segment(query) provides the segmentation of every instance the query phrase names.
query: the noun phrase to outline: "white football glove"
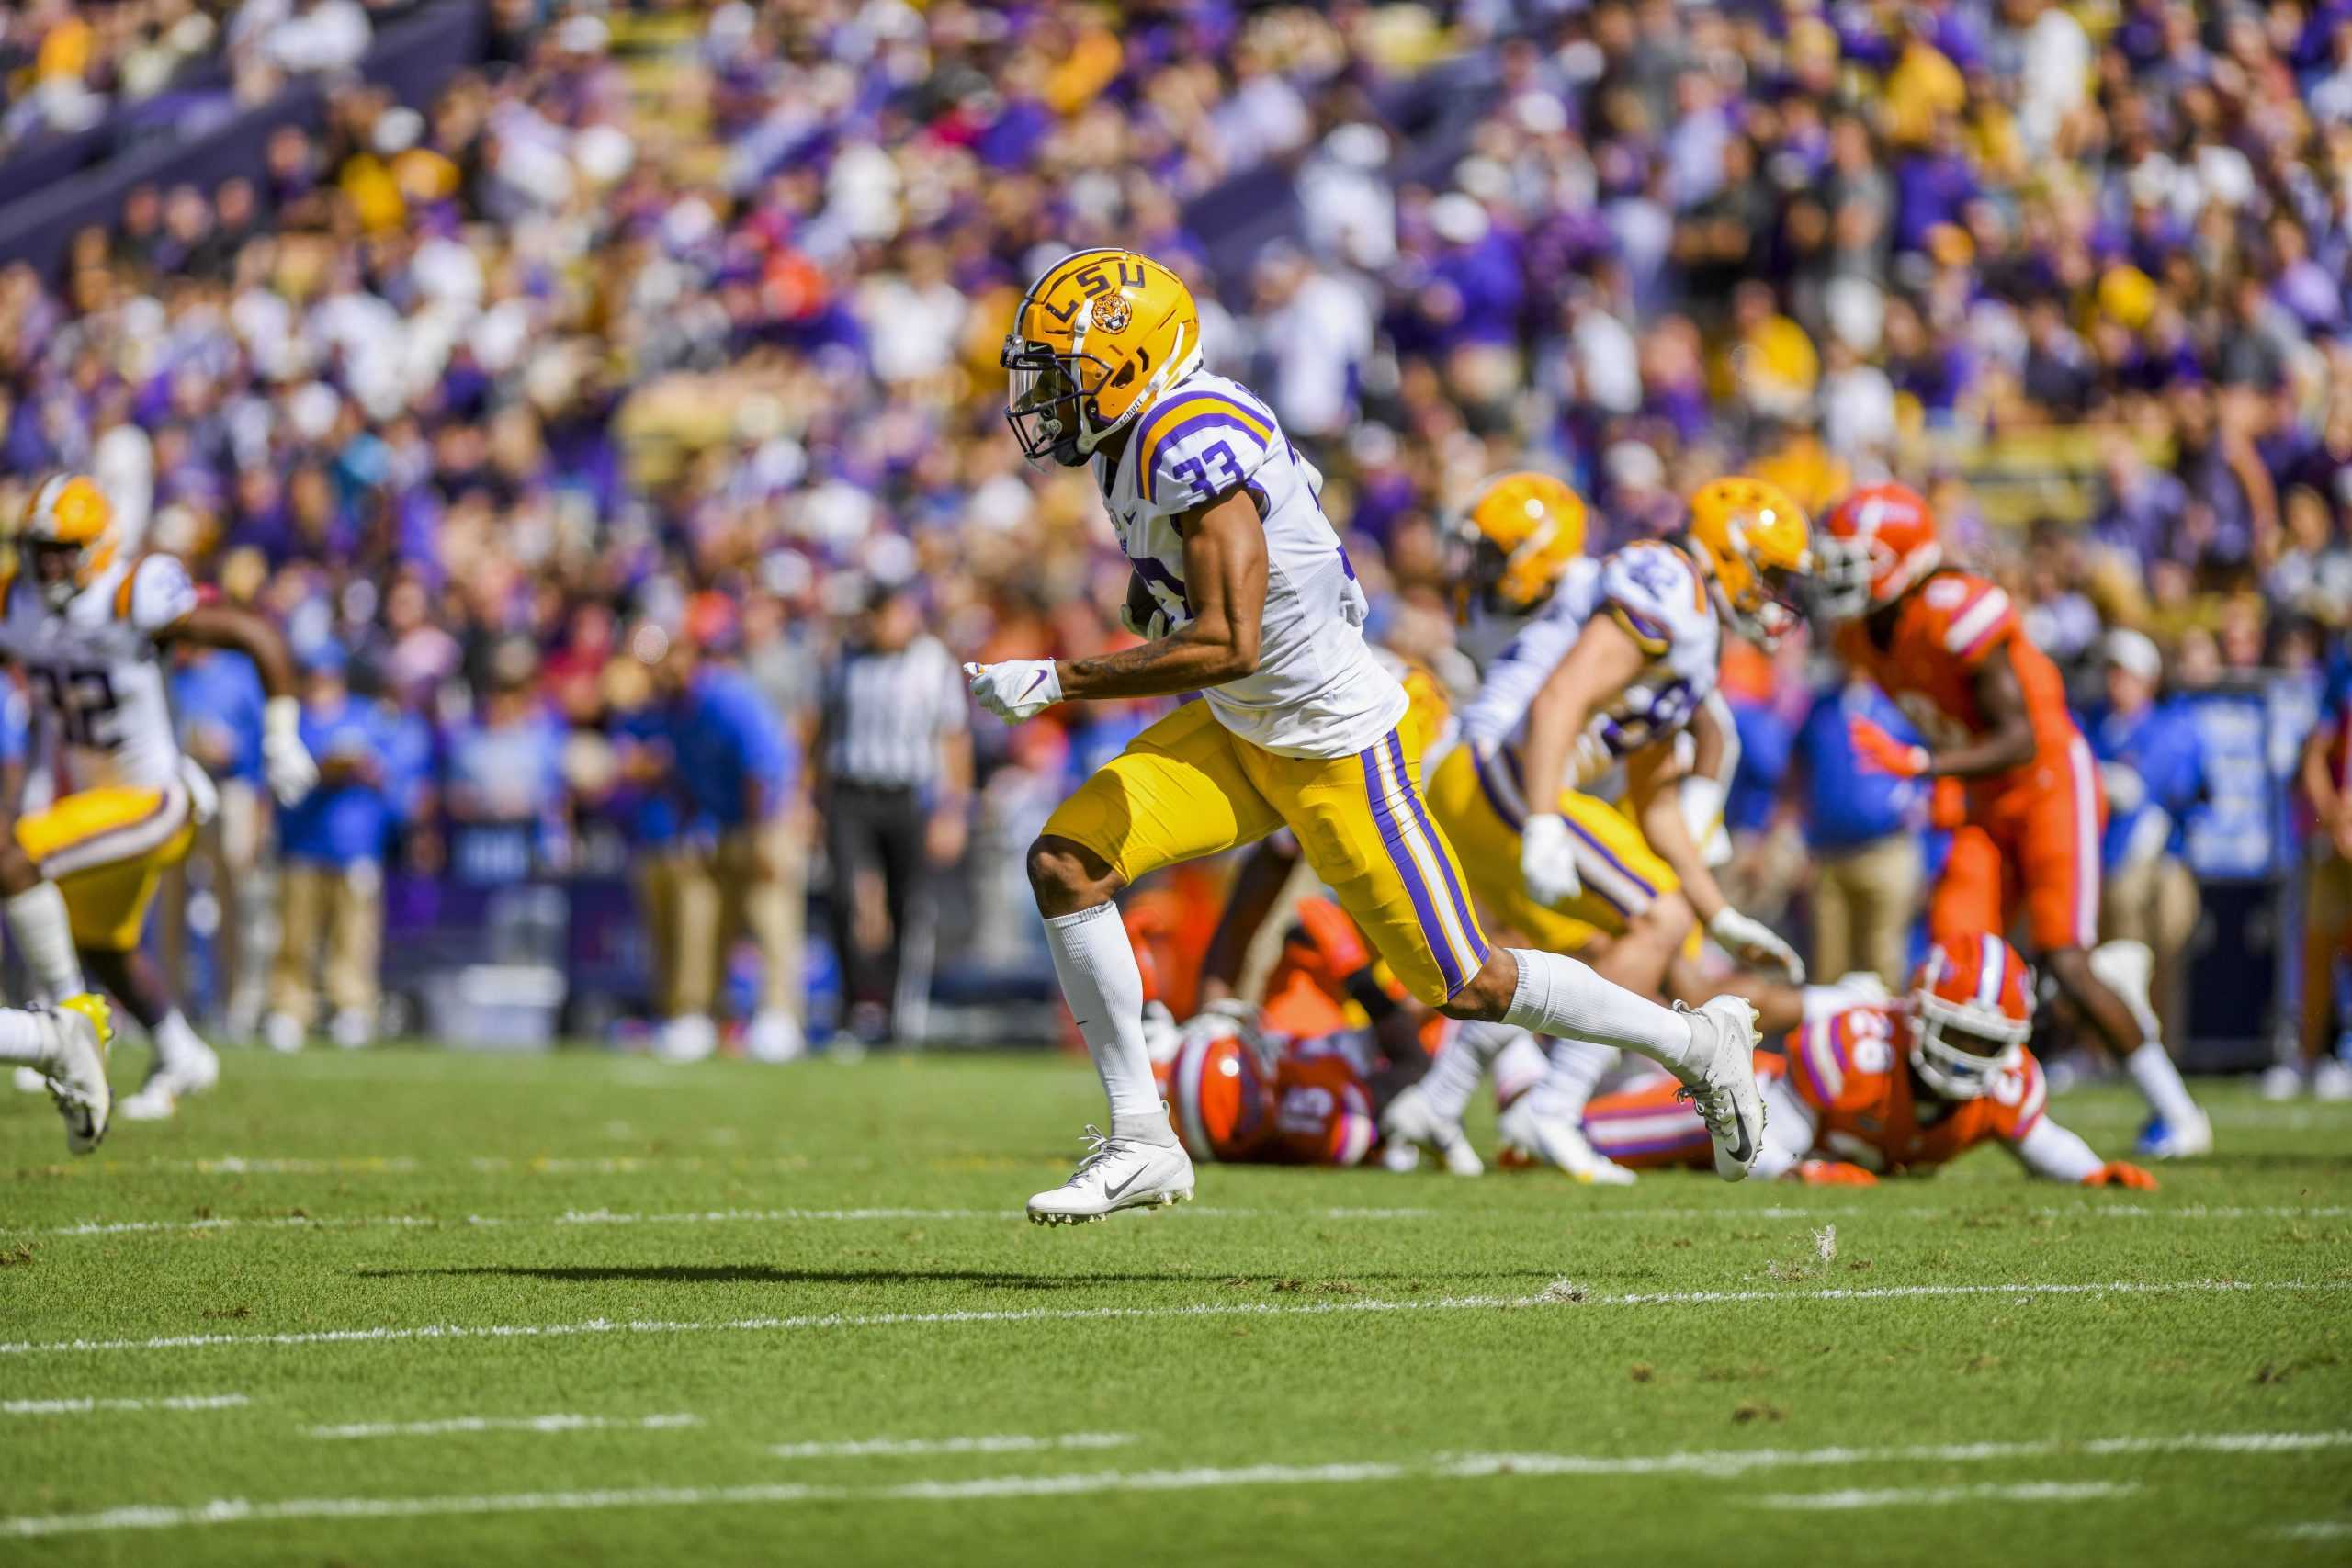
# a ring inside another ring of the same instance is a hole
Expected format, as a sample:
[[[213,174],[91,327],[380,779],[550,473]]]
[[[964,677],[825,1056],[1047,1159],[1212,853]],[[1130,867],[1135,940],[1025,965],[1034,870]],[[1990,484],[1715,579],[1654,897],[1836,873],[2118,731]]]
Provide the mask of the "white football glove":
[[[271,698],[265,704],[262,745],[265,775],[273,795],[281,806],[292,807],[317,786],[320,770],[299,735],[300,706],[297,697],[283,695]]]
[[[1726,906],[1708,922],[1708,934],[1743,964],[1758,967],[1770,965],[1781,969],[1792,984],[1803,985],[1806,969],[1796,951],[1766,924]]]
[[[1055,660],[1011,660],[989,664],[967,663],[963,666],[972,696],[989,712],[1010,722],[1022,722],[1061,700],[1062,691]]]
[[[1564,818],[1556,814],[1541,814],[1530,817],[1523,829],[1520,864],[1523,883],[1530,896],[1539,904],[1556,908],[1577,899],[1582,893],[1581,876],[1576,863],[1572,838]]]

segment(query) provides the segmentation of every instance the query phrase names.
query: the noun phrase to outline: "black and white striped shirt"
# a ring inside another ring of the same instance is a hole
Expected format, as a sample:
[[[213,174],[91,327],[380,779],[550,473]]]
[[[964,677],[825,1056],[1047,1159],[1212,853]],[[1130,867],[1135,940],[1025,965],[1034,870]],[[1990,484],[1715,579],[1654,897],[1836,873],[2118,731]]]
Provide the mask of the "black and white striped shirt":
[[[942,739],[967,728],[967,693],[957,662],[944,644],[930,636],[919,636],[902,649],[887,651],[854,646],[844,649],[826,679],[823,714],[825,766],[833,783],[865,786],[928,788],[939,781]]]

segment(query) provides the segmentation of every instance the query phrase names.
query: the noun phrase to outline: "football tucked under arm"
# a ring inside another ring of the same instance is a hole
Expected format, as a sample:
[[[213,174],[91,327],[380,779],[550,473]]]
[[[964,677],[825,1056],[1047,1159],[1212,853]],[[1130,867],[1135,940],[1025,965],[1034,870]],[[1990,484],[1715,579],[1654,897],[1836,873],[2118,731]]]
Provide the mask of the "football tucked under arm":
[[[1120,612],[1121,624],[1133,633],[1148,639],[1166,636],[1170,625],[1166,613],[1141,573],[1131,570],[1126,594]]]

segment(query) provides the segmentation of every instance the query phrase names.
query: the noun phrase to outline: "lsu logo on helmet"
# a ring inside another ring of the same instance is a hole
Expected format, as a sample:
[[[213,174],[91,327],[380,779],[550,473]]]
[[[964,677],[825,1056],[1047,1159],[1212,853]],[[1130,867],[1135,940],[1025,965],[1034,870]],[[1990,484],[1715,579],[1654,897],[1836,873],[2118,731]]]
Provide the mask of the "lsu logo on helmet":
[[[1733,630],[1769,649],[1799,620],[1814,566],[1810,525],[1803,510],[1777,485],[1744,475],[1715,479],[1700,488],[1690,499],[1689,532],[1691,542],[1711,564],[1717,605]]]
[[[1199,312],[1188,288],[1168,268],[1138,253],[1108,247],[1076,252],[1051,265],[1022,297],[999,359],[1010,375],[1007,418],[1027,460],[1048,457],[1072,468],[1087,462],[1104,440],[1128,425],[1168,388],[1200,366]]]

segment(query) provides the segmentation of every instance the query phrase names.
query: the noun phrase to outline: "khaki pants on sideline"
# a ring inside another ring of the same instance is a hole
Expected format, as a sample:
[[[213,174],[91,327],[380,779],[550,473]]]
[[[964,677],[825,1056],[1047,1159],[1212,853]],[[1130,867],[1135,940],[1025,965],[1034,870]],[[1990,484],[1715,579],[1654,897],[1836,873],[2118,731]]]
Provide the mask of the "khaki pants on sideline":
[[[652,999],[662,1018],[678,1017],[695,1010],[707,1011],[717,984],[711,973],[713,956],[707,950],[717,925],[716,913],[702,907],[716,898],[716,889],[695,868],[692,855],[673,846],[647,855],[639,862],[636,880],[641,915],[648,936],[652,970]],[[689,933],[695,937],[695,951],[690,959],[686,951]],[[694,995],[702,998],[699,1010],[686,1005]]]
[[[1877,974],[1891,990],[1900,990],[1907,981],[1907,933],[1918,909],[1925,869],[1917,839],[1897,833],[1849,851],[1820,856],[1813,898],[1813,977],[1826,984],[1859,969]]]
[[[667,998],[672,1017],[710,1013],[717,997],[727,956],[736,942],[748,936],[758,949],[763,972],[756,1010],[781,1010],[798,1018],[804,1010],[802,967],[807,852],[795,828],[782,819],[727,832],[709,852],[669,856],[676,886],[671,900],[674,933],[673,981]]]
[[[325,952],[323,990],[333,1011],[356,1011],[374,1023],[379,996],[383,918],[383,881],[380,864],[368,860],[345,867],[289,859],[279,869],[280,937],[270,979],[271,1007],[308,1026],[314,1021],[316,998],[311,980],[312,964],[323,937]]]
[[[2103,881],[2100,918],[2101,941],[2131,940],[2144,942],[2155,956],[2152,999],[2168,1043],[2179,1041],[2185,1023],[2185,954],[2202,909],[2194,874],[2180,858],[2165,853],[2111,872]]]

